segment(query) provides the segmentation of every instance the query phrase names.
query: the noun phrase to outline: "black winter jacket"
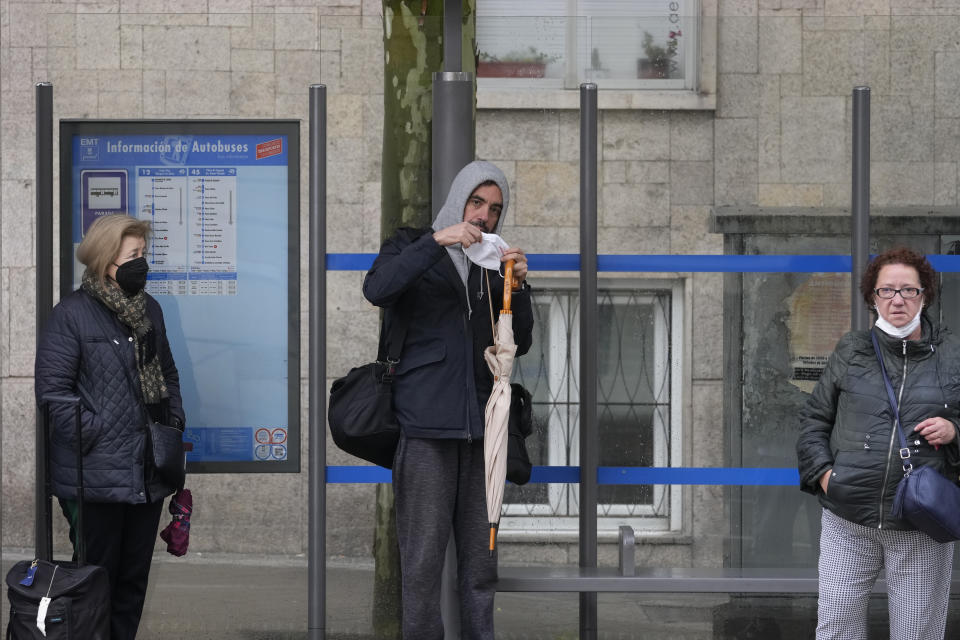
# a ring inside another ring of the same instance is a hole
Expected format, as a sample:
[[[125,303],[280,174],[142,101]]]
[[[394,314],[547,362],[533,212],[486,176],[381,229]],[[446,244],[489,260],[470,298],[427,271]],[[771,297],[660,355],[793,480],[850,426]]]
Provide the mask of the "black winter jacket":
[[[890,515],[894,492],[903,474],[895,421],[869,331],[852,331],[840,339],[801,415],[801,431],[797,444],[801,489],[818,496],[822,505],[844,519],[861,525],[887,529],[913,529],[911,525]],[[956,482],[960,466],[959,438],[937,450],[921,437],[911,437],[913,426],[926,419],[937,416],[947,418],[958,428],[960,415],[960,340],[945,330],[941,332],[924,317],[922,338],[917,341],[900,340],[875,329],[894,392],[898,393],[904,381],[900,407],[901,423],[911,449],[913,467],[931,465]],[[826,495],[821,489],[818,478],[831,467],[832,471]]]
[[[151,463],[145,463],[147,441],[145,417],[130,328],[120,322],[115,314],[99,301],[80,289],[63,298],[56,306],[39,342],[35,365],[35,387],[38,406],[47,393],[78,395],[81,399],[82,441],[85,499],[92,502],[135,503],[154,502],[172,493],[175,488],[164,485],[156,476]],[[49,446],[53,495],[70,499],[76,497],[75,419],[72,409],[54,405]],[[169,395],[168,407],[150,407],[154,418],[184,424],[178,373],[169,347],[161,308],[155,299],[147,295],[146,311],[155,329],[156,347]]]
[[[483,269],[472,264],[466,290],[446,250],[433,239],[432,230],[403,228],[384,243],[364,281],[363,294],[372,304],[386,308],[382,336],[388,335],[399,314],[405,314],[409,324],[393,386],[394,408],[403,431],[408,436],[429,438],[482,439],[484,408],[492,386],[492,376],[482,356],[483,349],[493,343],[489,306]],[[518,357],[527,352],[532,342],[533,317],[529,286],[512,296],[513,323]],[[502,301],[503,281],[496,272],[490,271],[494,319],[498,319]]]

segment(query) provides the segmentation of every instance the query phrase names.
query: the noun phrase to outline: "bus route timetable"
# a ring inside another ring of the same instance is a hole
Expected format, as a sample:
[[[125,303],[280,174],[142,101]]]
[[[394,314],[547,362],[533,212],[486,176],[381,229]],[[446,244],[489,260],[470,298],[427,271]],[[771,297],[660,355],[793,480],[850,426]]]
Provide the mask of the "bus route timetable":
[[[233,167],[139,167],[137,176],[138,214],[141,219],[150,220],[153,230],[149,250],[151,266],[151,278],[147,290],[152,294],[193,295],[237,295],[237,170]]]

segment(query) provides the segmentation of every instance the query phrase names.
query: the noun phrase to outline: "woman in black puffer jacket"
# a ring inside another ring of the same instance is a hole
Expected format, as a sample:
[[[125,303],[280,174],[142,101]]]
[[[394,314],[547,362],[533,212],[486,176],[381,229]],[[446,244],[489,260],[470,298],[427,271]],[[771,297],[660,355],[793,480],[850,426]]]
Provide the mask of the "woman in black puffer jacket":
[[[895,420],[869,331],[851,331],[840,340],[803,412],[797,448],[802,489],[819,497],[823,510],[819,568],[818,639],[867,639],[868,597],[881,570],[887,570],[891,639],[943,639],[950,588],[953,543],[941,544],[890,514],[894,493],[903,474]],[[956,481],[960,459],[958,435],[960,420],[960,340],[940,328],[923,312],[936,297],[936,273],[924,256],[902,247],[877,256],[866,269],[860,286],[865,302],[878,315],[874,328],[890,381],[898,398],[901,423],[910,444],[913,467],[929,465]]]
[[[73,409],[51,404],[52,422],[49,446],[52,488],[70,525],[70,536],[76,547],[76,446],[83,454],[84,496],[83,540],[87,562],[107,568],[111,586],[111,640],[134,640],[139,625],[163,501],[175,489],[158,477],[147,449],[146,419],[150,418],[183,429],[184,421],[178,375],[166,336],[162,312],[157,301],[144,292],[148,265],[143,255],[150,224],[121,214],[101,217],[91,225],[77,251],[77,260],[86,265],[81,288],[61,299],[40,337],[35,366],[35,386],[38,405],[49,394],[80,396],[81,402],[82,442],[76,443]]]

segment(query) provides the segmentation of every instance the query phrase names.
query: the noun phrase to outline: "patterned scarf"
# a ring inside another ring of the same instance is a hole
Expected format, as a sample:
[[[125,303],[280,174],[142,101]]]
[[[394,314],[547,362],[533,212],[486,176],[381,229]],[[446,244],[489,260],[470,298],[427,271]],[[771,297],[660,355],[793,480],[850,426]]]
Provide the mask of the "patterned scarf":
[[[118,286],[106,286],[87,269],[82,277],[82,290],[99,300],[109,309],[115,313],[120,321],[132,329],[136,358],[136,362],[145,404],[155,404],[169,396],[157,354],[155,330],[146,312],[146,293],[142,290],[132,297],[128,297]]]

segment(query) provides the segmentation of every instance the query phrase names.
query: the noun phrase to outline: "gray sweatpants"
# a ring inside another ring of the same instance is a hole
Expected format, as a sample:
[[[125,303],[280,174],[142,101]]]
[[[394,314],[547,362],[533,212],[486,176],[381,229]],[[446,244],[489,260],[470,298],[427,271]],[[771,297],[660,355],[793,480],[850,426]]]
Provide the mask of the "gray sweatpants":
[[[822,518],[819,566],[819,590],[817,640],[866,640],[868,636],[868,606],[871,590],[882,569],[886,569],[891,640],[942,640],[944,635],[952,571],[953,543],[940,544],[922,532],[883,530],[848,522],[824,508]]]
[[[402,578],[403,639],[408,640],[442,640],[444,635],[440,609],[440,591],[444,554],[452,526],[456,542],[461,626],[463,640],[493,640],[493,608],[497,575],[497,556],[490,557],[488,549],[489,531],[486,509],[483,463],[483,442],[413,438],[402,436],[394,459],[393,478]]]

